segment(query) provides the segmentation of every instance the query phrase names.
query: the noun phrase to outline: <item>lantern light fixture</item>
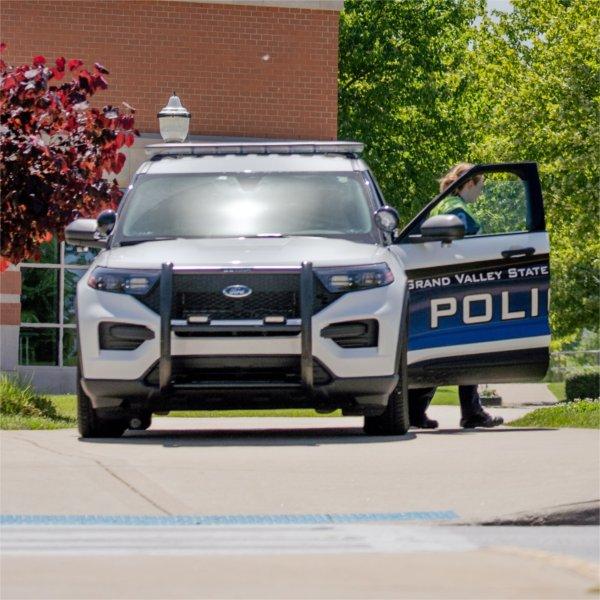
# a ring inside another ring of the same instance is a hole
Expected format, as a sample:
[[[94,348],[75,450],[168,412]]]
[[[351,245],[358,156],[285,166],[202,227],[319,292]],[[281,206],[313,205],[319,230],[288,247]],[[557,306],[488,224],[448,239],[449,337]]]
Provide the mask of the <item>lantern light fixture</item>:
[[[174,91],[167,104],[158,114],[160,133],[165,142],[184,142],[188,136],[191,113],[183,106],[179,98]]]

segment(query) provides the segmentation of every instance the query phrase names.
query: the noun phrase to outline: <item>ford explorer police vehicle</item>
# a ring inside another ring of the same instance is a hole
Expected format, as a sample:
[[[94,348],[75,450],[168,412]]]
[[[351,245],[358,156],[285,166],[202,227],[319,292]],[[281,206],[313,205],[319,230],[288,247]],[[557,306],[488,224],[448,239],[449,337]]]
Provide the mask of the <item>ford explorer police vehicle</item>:
[[[365,431],[374,434],[402,434],[408,429],[407,388],[444,384],[526,381],[542,378],[547,368],[549,339],[548,310],[548,244],[538,172],[535,163],[477,165],[426,206],[400,231],[396,210],[387,206],[373,174],[360,157],[363,145],[355,142],[283,142],[275,143],[167,143],[148,146],[149,160],[140,166],[116,214],[108,210],[95,219],[77,219],[66,228],[66,241],[79,247],[103,247],[77,288],[78,353],[78,417],[81,436],[120,436],[127,428],[144,429],[150,425],[152,414],[184,409],[204,410],[308,407],[324,412],[341,409],[345,415],[365,415]],[[432,209],[472,178],[485,179],[483,194],[472,206],[481,227],[475,235],[465,235],[465,224],[455,214],[430,215]]]

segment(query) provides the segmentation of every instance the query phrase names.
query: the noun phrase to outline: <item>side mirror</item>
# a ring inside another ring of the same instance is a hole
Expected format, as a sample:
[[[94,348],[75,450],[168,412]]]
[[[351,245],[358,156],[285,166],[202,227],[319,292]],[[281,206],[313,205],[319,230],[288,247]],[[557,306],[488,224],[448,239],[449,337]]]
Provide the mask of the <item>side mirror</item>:
[[[438,215],[430,217],[421,224],[420,231],[420,235],[409,236],[412,242],[426,242],[439,241],[443,243],[450,243],[455,240],[462,239],[465,235],[465,226],[459,217],[453,214],[446,215]]]
[[[68,244],[79,247],[87,247],[106,248],[106,239],[100,236],[98,230],[98,224],[96,219],[76,219],[67,226],[65,230],[65,240]]]
[[[398,228],[399,222],[399,218],[398,213],[395,208],[388,206],[384,206],[377,209],[374,214],[375,223],[378,228],[388,233],[391,233]]]
[[[116,222],[117,216],[114,210],[109,209],[101,212],[97,219],[97,230],[101,236],[108,236],[112,231]]]

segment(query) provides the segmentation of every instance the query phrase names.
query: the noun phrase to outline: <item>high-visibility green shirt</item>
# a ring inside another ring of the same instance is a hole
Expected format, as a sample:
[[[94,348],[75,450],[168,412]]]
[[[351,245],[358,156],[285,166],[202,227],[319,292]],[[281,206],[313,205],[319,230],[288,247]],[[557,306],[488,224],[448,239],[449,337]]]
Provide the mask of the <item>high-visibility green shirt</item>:
[[[465,235],[475,235],[480,231],[481,225],[471,213],[469,209],[469,205],[458,195],[450,195],[443,200],[430,212],[431,216],[443,214],[454,214],[458,216],[465,226]]]

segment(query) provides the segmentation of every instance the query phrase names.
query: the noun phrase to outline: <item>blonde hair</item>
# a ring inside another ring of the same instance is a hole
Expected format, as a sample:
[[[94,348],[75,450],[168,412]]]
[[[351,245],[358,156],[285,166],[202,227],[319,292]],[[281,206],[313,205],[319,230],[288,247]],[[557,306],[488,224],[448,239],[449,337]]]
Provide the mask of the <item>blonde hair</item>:
[[[468,171],[476,165],[467,162],[459,163],[453,167],[439,181],[440,185],[440,193],[443,192],[463,175]],[[482,176],[478,175],[474,177],[476,184],[481,177]],[[456,190],[457,194],[460,190]]]

